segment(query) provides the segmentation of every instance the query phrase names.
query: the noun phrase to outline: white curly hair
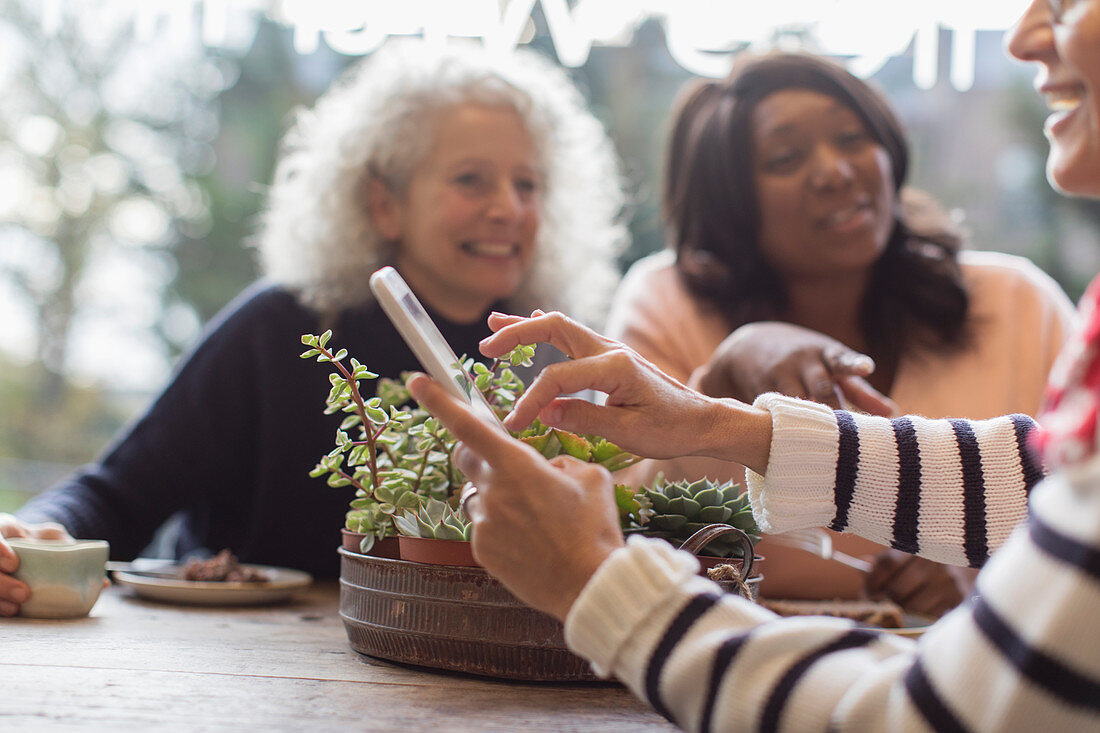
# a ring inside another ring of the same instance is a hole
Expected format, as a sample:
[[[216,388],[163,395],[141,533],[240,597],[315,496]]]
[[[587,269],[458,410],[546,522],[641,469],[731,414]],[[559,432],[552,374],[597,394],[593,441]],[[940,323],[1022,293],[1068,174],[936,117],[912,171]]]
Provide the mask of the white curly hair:
[[[308,110],[299,110],[286,136],[255,242],[265,276],[295,292],[304,304],[326,314],[369,301],[368,275],[383,264],[393,264],[394,250],[377,232],[366,207],[363,187],[369,171],[401,193],[430,145],[438,110],[469,101],[512,106],[520,115],[534,140],[544,177],[542,212],[533,267],[507,306],[521,314],[535,308],[558,309],[598,326],[619,277],[614,257],[628,238],[623,218],[625,200],[618,160],[600,122],[587,111],[582,97],[562,70],[527,49],[505,55],[489,52],[477,43],[453,43],[441,46],[418,41],[393,41],[355,66]]]

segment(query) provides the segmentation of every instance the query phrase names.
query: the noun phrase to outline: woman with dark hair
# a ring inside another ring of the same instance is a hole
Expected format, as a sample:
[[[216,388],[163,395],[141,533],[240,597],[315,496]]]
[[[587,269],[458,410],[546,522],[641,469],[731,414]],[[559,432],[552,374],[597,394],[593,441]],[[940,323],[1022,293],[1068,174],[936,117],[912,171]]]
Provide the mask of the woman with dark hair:
[[[497,333],[481,345],[485,356],[502,355],[517,343],[548,340],[573,358],[542,371],[505,422],[516,430],[535,418],[562,429],[597,433],[641,455],[664,458],[682,452],[730,458],[751,467],[750,495],[756,519],[778,531],[798,529],[844,514],[850,530],[878,538],[917,538],[920,552],[947,561],[982,565],[978,596],[934,624],[918,642],[832,618],[782,619],[698,576],[697,559],[660,539],[621,536],[611,474],[599,467],[562,456],[549,463],[531,447],[508,438],[422,375],[410,382],[410,391],[462,441],[455,459],[476,487],[464,497],[474,525],[473,550],[477,560],[523,601],[563,620],[566,642],[599,672],[615,676],[680,727],[694,731],[1100,731],[1100,382],[1100,281],[1096,278],[1080,302],[1085,326],[1069,340],[1053,371],[1041,428],[1027,416],[1009,415],[981,421],[877,417],[837,411],[816,403],[773,394],[763,395],[754,406],[711,398],[686,388],[624,347],[554,313],[528,319],[494,315],[489,322]],[[1032,0],[1008,38],[1008,51],[1037,67],[1036,87],[1047,99],[1048,179],[1061,192],[1100,199],[1100,0]],[[561,396],[584,388],[607,393],[605,406]],[[1034,438],[1042,459],[1024,448]],[[910,457],[899,473],[897,454]],[[903,506],[922,509],[904,516]]]
[[[801,54],[773,54],[743,62],[727,80],[695,83],[685,92],[675,116],[668,149],[663,201],[672,249],[637,262],[622,283],[607,330],[679,380],[708,395],[749,401],[770,390],[879,414],[901,413],[980,419],[1008,413],[1035,414],[1051,364],[1074,320],[1072,305],[1056,283],[1024,259],[998,253],[961,251],[962,240],[941,208],[927,196],[903,187],[909,167],[906,135],[888,103],[868,85],[828,60]],[[883,593],[917,614],[939,615],[960,601],[969,587],[970,575],[853,537],[832,536],[838,550],[879,560],[870,576],[764,540],[761,552],[769,558],[763,593],[773,598],[855,598],[864,592]],[[660,470],[670,477],[741,477],[740,467],[696,457],[649,464],[632,477],[644,481]]]

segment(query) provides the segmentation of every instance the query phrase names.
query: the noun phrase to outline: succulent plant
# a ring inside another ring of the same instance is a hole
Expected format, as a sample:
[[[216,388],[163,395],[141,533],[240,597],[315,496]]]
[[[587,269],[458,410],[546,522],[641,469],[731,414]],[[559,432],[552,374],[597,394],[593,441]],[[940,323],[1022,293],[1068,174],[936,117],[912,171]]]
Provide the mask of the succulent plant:
[[[550,428],[536,420],[531,426],[517,436],[522,441],[533,447],[547,459],[565,454],[586,462],[597,463],[613,472],[632,465],[642,459],[597,436],[581,435],[554,428]]]
[[[621,525],[624,530],[637,529],[649,522],[653,514],[651,502],[644,492],[622,484],[614,484],[614,491],[615,500],[620,517]]]
[[[326,401],[325,414],[342,413],[346,415],[336,433],[335,447],[317,463],[310,476],[325,479],[331,487],[353,487],[356,493],[346,517],[346,528],[369,535],[361,542],[361,551],[368,552],[376,540],[398,533],[454,539],[469,539],[469,523],[455,510],[457,492],[466,480],[452,463],[455,440],[437,420],[411,402],[403,381],[379,378],[375,397],[366,399],[360,390],[360,382],[378,378],[343,349],[329,349],[330,330],[321,335],[303,334],[302,343],[309,347],[300,357],[332,365],[331,390]],[[564,453],[617,471],[639,459],[603,439],[553,429],[537,422],[516,436],[533,445],[548,458]],[[488,366],[467,358],[462,363],[499,417],[507,415],[525,387],[510,367],[531,364],[535,346],[522,345]]]
[[[694,481],[668,481],[659,476],[652,486],[639,491],[651,504],[652,514],[645,523],[640,523],[642,533],[665,537],[679,544],[708,524],[721,523],[730,524],[754,536],[759,534],[746,493],[740,491],[740,485],[731,481],[719,482],[705,478]],[[740,545],[735,538],[720,538],[705,546],[706,554],[721,557],[740,556]]]
[[[434,498],[427,498],[414,510],[406,510],[403,514],[393,516],[393,522],[400,534],[411,537],[419,537],[450,540],[469,540],[472,525],[458,512],[447,503]]]

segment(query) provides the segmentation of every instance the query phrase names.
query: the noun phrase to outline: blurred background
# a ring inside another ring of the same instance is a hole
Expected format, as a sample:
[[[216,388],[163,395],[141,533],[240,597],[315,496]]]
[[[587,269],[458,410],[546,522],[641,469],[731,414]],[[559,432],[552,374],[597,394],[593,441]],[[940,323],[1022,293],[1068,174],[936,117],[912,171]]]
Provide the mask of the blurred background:
[[[932,192],[969,232],[971,247],[1023,254],[1051,273],[1075,299],[1100,265],[1100,206],[1056,196],[1045,182],[1044,107],[1031,87],[1031,71],[1007,59],[1001,48],[1003,31],[1026,5],[1023,0],[926,1],[911,9],[869,0],[789,0],[776,10],[740,0],[363,0],[0,0],[0,457],[0,511],[9,511],[65,473],[100,453],[117,429],[144,407],[207,321],[257,274],[248,242],[291,110],[311,103],[348,65],[393,35],[468,36],[504,46],[526,43],[567,67],[610,132],[624,163],[633,199],[627,215],[633,239],[621,265],[664,246],[657,197],[666,119],[680,85],[697,75],[721,76],[735,54],[751,47],[804,48],[834,55],[889,93],[911,134],[915,156],[911,184]]]

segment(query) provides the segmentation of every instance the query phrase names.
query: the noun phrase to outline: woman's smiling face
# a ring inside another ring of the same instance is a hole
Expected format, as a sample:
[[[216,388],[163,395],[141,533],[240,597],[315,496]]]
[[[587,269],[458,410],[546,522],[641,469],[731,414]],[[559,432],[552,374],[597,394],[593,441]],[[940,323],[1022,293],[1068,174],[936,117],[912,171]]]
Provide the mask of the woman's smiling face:
[[[1100,0],[1061,0],[1059,14],[1054,13],[1049,0],[1032,0],[1024,14],[1006,38],[1007,50],[1018,59],[1039,64],[1034,86],[1045,97],[1052,112],[1044,128],[1050,143],[1047,171],[1051,183],[1060,190],[1073,195],[1100,196]]]
[[[434,128],[436,137],[423,159],[419,162],[404,193],[398,196],[375,184],[370,197],[372,214],[382,236],[397,242],[396,266],[419,297],[434,309],[453,320],[469,323],[481,317],[492,303],[511,296],[521,284],[532,264],[541,211],[541,182],[535,145],[519,114],[512,108],[471,103],[442,110]]]
[[[860,118],[850,108],[833,97],[806,89],[785,89],[766,96],[753,111],[753,165],[760,220],[760,247],[764,256],[786,282],[852,275],[864,277],[885,249],[894,225],[895,193],[891,161],[885,148],[874,139]]]

